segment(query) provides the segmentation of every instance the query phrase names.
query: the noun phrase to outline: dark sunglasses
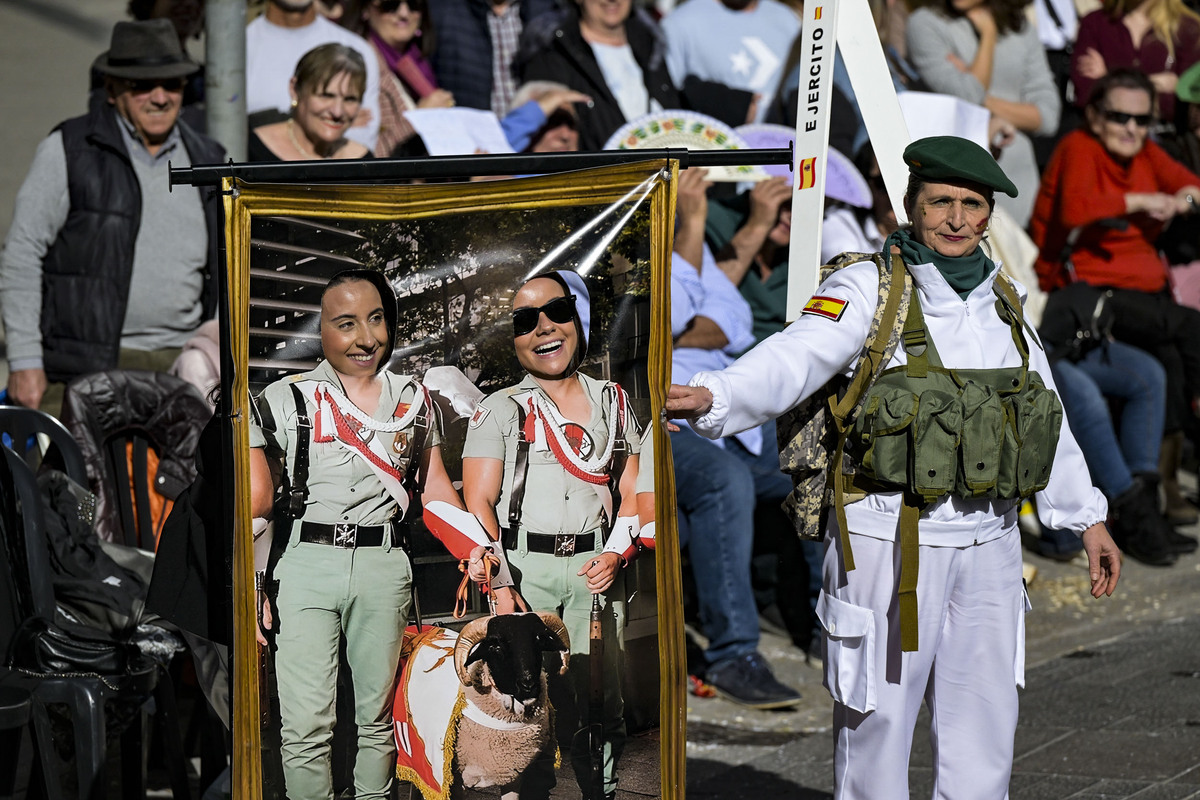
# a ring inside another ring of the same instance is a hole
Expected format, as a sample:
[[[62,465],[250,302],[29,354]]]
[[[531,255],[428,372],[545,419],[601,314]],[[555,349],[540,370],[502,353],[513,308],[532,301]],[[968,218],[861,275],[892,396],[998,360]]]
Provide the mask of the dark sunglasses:
[[[556,298],[540,307],[513,309],[512,316],[514,337],[522,336],[531,332],[537,327],[541,314],[545,314],[549,320],[557,324],[565,324],[576,318],[575,298],[574,294]]]
[[[167,92],[181,92],[186,84],[184,78],[164,78],[160,79],[149,79],[127,80],[124,83],[133,94],[147,94],[151,92],[156,88],[160,86]]]
[[[1145,128],[1149,126],[1153,118],[1151,114],[1132,114],[1124,112],[1105,110],[1104,115],[1107,120],[1119,125],[1127,125],[1129,121],[1133,121],[1137,127]]]
[[[392,13],[398,10],[401,4],[407,5],[410,11],[420,13],[425,11],[425,4],[424,0],[378,0],[375,4],[376,8],[383,13]]]

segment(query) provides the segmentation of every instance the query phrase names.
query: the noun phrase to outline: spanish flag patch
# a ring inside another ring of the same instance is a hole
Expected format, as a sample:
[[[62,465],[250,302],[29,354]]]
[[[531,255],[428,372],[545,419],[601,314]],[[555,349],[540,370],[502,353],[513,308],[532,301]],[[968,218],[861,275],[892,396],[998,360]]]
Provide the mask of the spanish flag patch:
[[[812,188],[816,182],[816,156],[802,160],[800,165],[799,186],[797,187],[799,190]]]
[[[848,301],[824,296],[813,296],[803,308],[801,313],[817,315],[835,321],[840,320]]]

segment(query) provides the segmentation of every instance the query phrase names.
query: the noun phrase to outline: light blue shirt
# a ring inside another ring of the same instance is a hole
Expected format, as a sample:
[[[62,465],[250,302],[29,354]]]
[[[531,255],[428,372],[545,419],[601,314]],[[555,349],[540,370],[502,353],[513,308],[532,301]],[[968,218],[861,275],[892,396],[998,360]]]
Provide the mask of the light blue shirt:
[[[685,333],[694,317],[704,316],[716,323],[729,341],[722,349],[676,347],[673,354],[672,367],[672,383],[686,385],[697,372],[721,370],[733,363],[737,355],[755,344],[752,313],[748,304],[718,265],[709,247],[705,243],[700,272],[677,253],[672,253],[671,286],[671,318],[673,339]],[[735,435],[739,442],[756,455],[761,452],[762,438],[758,427]]]

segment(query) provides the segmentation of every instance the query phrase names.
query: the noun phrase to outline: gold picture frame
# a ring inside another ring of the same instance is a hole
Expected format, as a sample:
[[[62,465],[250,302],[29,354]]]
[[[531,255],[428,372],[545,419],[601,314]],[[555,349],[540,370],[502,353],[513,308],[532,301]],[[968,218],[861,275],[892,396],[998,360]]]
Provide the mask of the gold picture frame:
[[[508,180],[426,185],[348,185],[250,184],[229,177],[223,180],[227,266],[228,339],[234,374],[224,382],[232,431],[235,483],[232,575],[234,631],[232,654],[233,797],[247,800],[263,798],[262,719],[253,537],[250,510],[249,430],[252,410],[251,368],[262,360],[251,356],[251,274],[270,282],[270,269],[253,264],[258,222],[285,220],[309,227],[316,221],[370,225],[471,215],[519,213],[532,220],[573,208],[644,209],[648,253],[649,319],[645,364],[648,413],[642,424],[650,426],[656,455],[654,466],[655,510],[658,547],[641,558],[653,559],[657,617],[659,776],[660,796],[669,800],[682,800],[684,794],[685,664],[680,569],[670,448],[662,412],[670,379],[669,270],[678,166],[675,160],[660,160],[553,175]],[[574,242],[575,252],[591,249],[593,259],[614,240],[597,234]],[[314,256],[298,245],[292,255],[294,263]],[[565,248],[574,234],[567,225],[563,231]],[[301,313],[282,304],[280,314]],[[290,361],[281,368],[300,369]]]

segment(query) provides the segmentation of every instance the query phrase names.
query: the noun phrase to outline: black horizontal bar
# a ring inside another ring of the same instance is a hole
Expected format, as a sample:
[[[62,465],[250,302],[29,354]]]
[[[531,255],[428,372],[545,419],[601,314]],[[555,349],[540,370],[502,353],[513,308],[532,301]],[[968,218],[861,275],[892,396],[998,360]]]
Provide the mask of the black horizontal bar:
[[[690,150],[686,148],[674,148],[533,154],[488,154],[457,156],[432,156],[406,159],[330,160],[272,163],[233,163],[170,168],[170,185],[218,185],[226,177],[261,183],[345,183],[484,176],[548,174],[661,159],[678,159],[680,168],[767,165],[792,165],[792,152],[790,148],[722,150]]]

